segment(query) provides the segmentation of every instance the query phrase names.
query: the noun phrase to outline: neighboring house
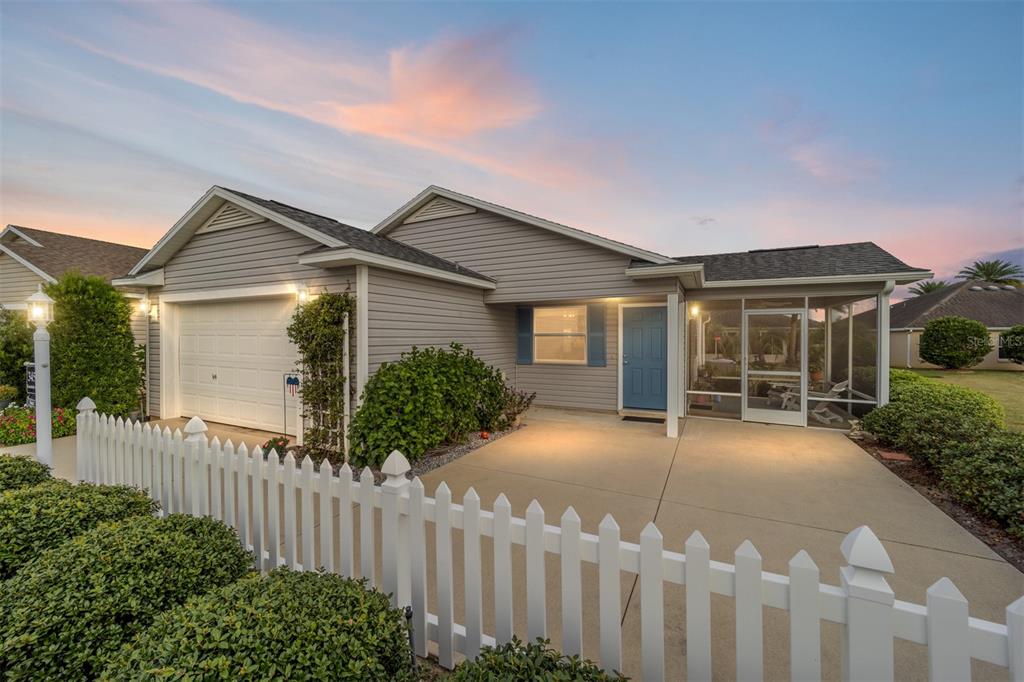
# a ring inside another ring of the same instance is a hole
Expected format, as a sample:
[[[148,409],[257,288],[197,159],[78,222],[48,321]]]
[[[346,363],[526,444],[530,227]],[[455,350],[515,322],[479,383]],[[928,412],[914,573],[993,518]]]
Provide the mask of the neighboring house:
[[[77,271],[84,275],[100,276],[108,282],[125,274],[147,253],[146,249],[9,224],[0,234],[0,305],[8,309],[21,310],[26,307],[26,299],[42,285],[55,282],[66,272]],[[132,327],[137,343],[146,344],[146,316],[135,304],[133,308]],[[126,297],[140,299],[141,292],[125,290]]]
[[[279,431],[288,410],[282,375],[294,369],[295,353],[284,333],[299,291],[350,291],[357,301],[353,374],[358,391],[382,362],[395,360],[410,347],[464,343],[521,389],[537,392],[537,404],[667,417],[668,433],[675,436],[682,414],[719,416],[777,423],[840,426],[888,397],[888,296],[894,286],[932,276],[905,264],[870,242],[677,258],[665,256],[438,187],[429,187],[368,232],[297,208],[220,187],[212,187],[117,285],[146,288],[159,309],[151,322],[151,412],[166,417],[198,414],[208,420]],[[715,332],[717,322],[727,318],[734,329],[729,345]]]
[[[1014,363],[1005,357],[1000,335],[1014,326],[1024,324],[1024,288],[976,281],[964,281],[946,287],[937,291],[905,300],[893,305],[890,314],[890,363],[892,367],[907,368],[932,368],[936,366],[922,360],[919,353],[921,335],[925,325],[930,321],[941,317],[958,316],[980,321],[988,328],[992,339],[993,349],[975,368],[1022,371],[1024,366]]]

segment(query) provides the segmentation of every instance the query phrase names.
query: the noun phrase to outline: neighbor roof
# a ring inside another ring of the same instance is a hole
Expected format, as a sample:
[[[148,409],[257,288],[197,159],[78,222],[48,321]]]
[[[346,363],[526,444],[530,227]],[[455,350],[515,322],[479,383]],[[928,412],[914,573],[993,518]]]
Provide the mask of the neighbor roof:
[[[222,188],[249,201],[334,238],[355,249],[393,258],[444,271],[476,278],[486,281],[493,281],[492,279],[453,262],[387,237],[342,223],[330,218],[272,200],[263,199],[252,195],[228,188]],[[309,253],[317,253],[329,251],[337,247],[324,245],[313,248]]]
[[[1012,288],[980,281],[963,281],[928,294],[916,296],[892,305],[890,311],[890,329],[923,328],[926,323],[939,317],[956,316],[977,320],[991,328],[1005,328],[1024,323],[1024,289],[1018,287]]]
[[[76,270],[85,275],[99,276],[109,281],[125,274],[147,253],[147,249],[15,225],[9,225],[0,235],[0,248],[19,260],[28,263],[36,270],[55,280],[68,271]],[[22,239],[10,238],[11,234]]]
[[[910,274],[924,272],[924,269],[910,266],[871,242],[819,246],[817,245],[727,253],[676,257],[675,261],[682,264],[703,264],[704,282],[757,280],[868,275]],[[641,268],[649,265],[642,262],[634,262],[631,267]]]

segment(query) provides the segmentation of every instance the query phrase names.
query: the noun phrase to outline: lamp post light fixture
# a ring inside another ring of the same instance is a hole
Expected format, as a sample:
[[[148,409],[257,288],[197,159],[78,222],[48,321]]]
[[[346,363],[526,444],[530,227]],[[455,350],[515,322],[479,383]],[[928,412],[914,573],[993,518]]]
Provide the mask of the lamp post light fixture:
[[[40,284],[38,291],[27,298],[27,309],[29,321],[36,325],[36,330],[33,336],[34,344],[36,430],[36,458],[39,462],[52,468],[53,464],[52,435],[50,360],[50,336],[46,327],[53,318],[53,300],[43,292]]]

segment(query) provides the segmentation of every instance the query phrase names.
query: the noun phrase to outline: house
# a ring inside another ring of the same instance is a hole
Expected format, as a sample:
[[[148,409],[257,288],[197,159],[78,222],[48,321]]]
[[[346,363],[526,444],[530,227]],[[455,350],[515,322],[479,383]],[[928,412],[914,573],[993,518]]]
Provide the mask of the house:
[[[668,435],[677,434],[679,416],[690,414],[799,425],[846,426],[851,418],[888,399],[888,297],[894,286],[932,276],[927,271],[907,265],[870,242],[673,258],[439,187],[428,187],[368,232],[279,202],[216,186],[210,189],[117,284],[144,288],[152,301],[150,379],[151,412],[165,417],[198,414],[208,420],[270,430],[293,430],[282,377],[294,368],[295,354],[284,332],[300,292],[350,291],[357,301],[353,374],[358,391],[383,362],[394,360],[412,346],[444,345],[458,340],[504,372],[519,389],[537,392],[537,404],[609,411],[666,419]]]
[[[922,360],[919,354],[920,339],[925,325],[930,321],[944,316],[958,316],[980,321],[988,328],[992,339],[993,349],[975,368],[984,369],[1022,371],[1024,367],[1005,358],[1001,334],[1016,325],[1024,325],[1024,288],[969,280],[950,285],[934,292],[910,298],[892,305],[890,316],[890,363],[892,367],[907,368],[932,368],[936,366]]]
[[[0,306],[10,310],[23,310],[26,306],[26,299],[42,285],[55,282],[65,273],[73,270],[85,275],[100,276],[108,282],[126,273],[147,253],[146,249],[16,225],[7,225],[0,233]],[[147,336],[145,313],[133,306],[132,328],[137,343],[144,344]],[[141,299],[141,292],[127,289],[125,295],[133,299]]]

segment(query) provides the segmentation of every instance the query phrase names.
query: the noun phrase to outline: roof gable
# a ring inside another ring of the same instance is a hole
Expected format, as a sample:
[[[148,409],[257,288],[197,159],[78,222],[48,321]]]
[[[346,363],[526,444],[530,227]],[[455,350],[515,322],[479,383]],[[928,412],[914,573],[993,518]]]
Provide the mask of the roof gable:
[[[641,260],[659,264],[674,263],[672,258],[604,237],[479,199],[437,186],[431,185],[370,230],[377,235],[385,235],[399,225],[418,221],[413,217],[438,199],[443,199],[477,210],[483,210],[563,235]],[[441,216],[419,219],[426,220]]]
[[[145,249],[72,235],[13,225],[8,225],[0,235],[0,249],[47,281],[52,282],[68,271],[76,270],[86,275],[99,276],[109,281],[123,275],[146,253]]]

